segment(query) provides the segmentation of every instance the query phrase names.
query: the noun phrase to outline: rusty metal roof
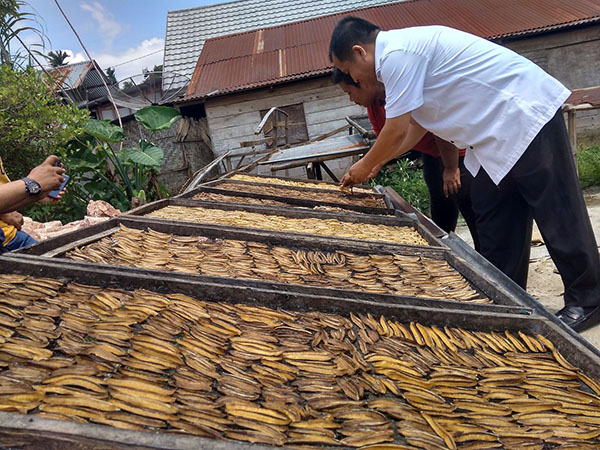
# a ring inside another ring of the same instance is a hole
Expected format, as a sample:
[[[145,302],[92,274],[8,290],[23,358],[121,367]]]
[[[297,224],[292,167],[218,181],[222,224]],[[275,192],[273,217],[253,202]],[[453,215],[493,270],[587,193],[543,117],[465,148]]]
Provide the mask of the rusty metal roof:
[[[590,107],[595,108],[600,107],[600,86],[588,87],[590,88],[577,89],[573,90],[570,96],[565,102],[565,104],[573,106],[584,106],[590,105]]]
[[[105,74],[101,71],[97,71],[92,61],[83,61],[85,62],[76,63],[59,67],[51,70],[50,74],[55,77],[56,81],[66,90],[71,98],[77,102],[85,102],[107,95],[106,89],[102,82],[102,78],[106,78]]]
[[[82,62],[61,66],[50,71],[51,74],[56,77],[56,81],[60,83],[65,89],[77,89],[83,82],[88,72],[93,66],[92,61],[86,61]]]
[[[164,71],[178,73],[191,78],[197,61],[206,39],[261,28],[283,24],[344,11],[390,3],[398,0],[238,0],[193,8],[168,12],[165,43],[164,62]],[[188,83],[182,79],[173,82],[171,88],[183,87]]]
[[[209,39],[205,43],[183,102],[252,89],[328,73],[331,69],[328,54],[329,39],[336,23],[344,16],[352,15],[364,18],[379,25],[384,30],[414,26],[438,24],[453,27],[491,40],[532,34],[600,21],[600,2],[596,0],[580,0],[566,4],[563,0],[410,0],[385,5],[338,13],[288,24]]]

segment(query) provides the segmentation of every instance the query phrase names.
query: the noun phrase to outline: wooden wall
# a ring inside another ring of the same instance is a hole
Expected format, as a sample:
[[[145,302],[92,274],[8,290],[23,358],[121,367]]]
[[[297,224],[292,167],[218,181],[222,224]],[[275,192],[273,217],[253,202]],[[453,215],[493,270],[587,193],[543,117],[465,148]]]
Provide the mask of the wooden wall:
[[[124,122],[125,137],[124,142],[124,147],[134,147],[139,148],[139,139],[145,139],[150,140],[156,145],[162,148],[164,153],[164,158],[158,180],[163,183],[171,195],[178,194],[181,188],[188,179],[192,177],[195,172],[212,161],[213,155],[210,146],[210,141],[206,133],[207,129],[205,119],[197,120],[187,118],[179,121],[168,129],[158,131],[153,135],[138,122],[131,119]]]
[[[222,154],[228,150],[240,148],[240,142],[260,139],[264,135],[254,135],[254,131],[262,119],[260,111],[276,106],[278,107],[302,103],[307,124],[308,138],[312,139],[340,127],[346,123],[344,116],[365,113],[365,109],[352,103],[341,89],[330,82],[329,76],[316,78],[283,85],[219,97],[212,99],[207,99],[205,106],[215,156]],[[265,149],[263,144],[256,149]]]

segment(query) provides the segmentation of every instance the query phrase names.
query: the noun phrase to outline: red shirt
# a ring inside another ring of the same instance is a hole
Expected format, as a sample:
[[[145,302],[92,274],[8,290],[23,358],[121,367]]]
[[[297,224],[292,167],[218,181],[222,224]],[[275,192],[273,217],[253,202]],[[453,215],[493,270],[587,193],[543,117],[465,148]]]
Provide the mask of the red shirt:
[[[375,103],[367,108],[368,117],[371,123],[376,136],[378,136],[383,128],[386,118],[385,107]],[[439,157],[440,155],[439,151],[435,142],[434,136],[431,132],[427,132],[419,142],[414,146],[414,150],[416,150],[434,157]],[[459,149],[459,156],[465,156],[465,149]]]

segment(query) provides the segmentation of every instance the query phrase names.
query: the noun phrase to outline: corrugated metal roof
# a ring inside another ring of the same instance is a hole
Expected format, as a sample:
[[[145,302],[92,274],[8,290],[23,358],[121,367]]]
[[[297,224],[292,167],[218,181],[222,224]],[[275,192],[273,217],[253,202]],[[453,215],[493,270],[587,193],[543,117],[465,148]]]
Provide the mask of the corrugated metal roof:
[[[582,89],[577,89],[573,90],[569,98],[564,103],[574,106],[583,105],[588,104],[594,107],[600,107],[600,86],[591,87]]]
[[[206,40],[184,101],[219,95],[327,73],[331,68],[327,53],[331,32],[340,18],[349,15],[359,16],[379,25],[383,30],[413,26],[438,24],[450,26],[488,39],[492,39],[536,33],[600,21],[600,2],[596,0],[580,0],[573,2],[566,9],[564,0],[412,0],[320,17],[298,22]]]
[[[88,72],[93,66],[92,61],[83,61],[85,62],[76,63],[63,66],[54,69],[50,71],[51,74],[56,76],[57,81],[61,83],[66,90],[79,88],[85,79]]]
[[[103,84],[102,79],[105,75],[96,70],[92,61],[83,61],[85,62],[76,63],[59,67],[51,70],[50,72],[68,93],[70,97],[77,101],[79,106],[82,107],[89,101],[107,95],[107,91]]]
[[[398,0],[240,0],[177,11],[168,11],[167,20],[163,68],[165,72],[173,72],[191,77],[205,40],[214,37],[288,23],[309,18],[370,6],[390,3]],[[186,82],[175,82],[172,88],[179,87]]]

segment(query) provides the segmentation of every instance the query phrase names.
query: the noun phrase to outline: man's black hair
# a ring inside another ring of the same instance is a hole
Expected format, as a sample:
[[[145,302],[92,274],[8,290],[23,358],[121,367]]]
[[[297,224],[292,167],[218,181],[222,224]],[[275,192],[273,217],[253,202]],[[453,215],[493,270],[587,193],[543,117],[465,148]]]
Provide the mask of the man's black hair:
[[[330,62],[334,56],[341,61],[348,61],[353,59],[352,49],[353,45],[373,43],[380,28],[368,21],[357,17],[349,16],[340,20],[334,28],[330,42],[329,53]]]
[[[354,81],[351,76],[345,73],[339,69],[335,67],[334,68],[332,74],[332,82],[335,84],[344,83],[352,86],[359,87],[359,84]]]

